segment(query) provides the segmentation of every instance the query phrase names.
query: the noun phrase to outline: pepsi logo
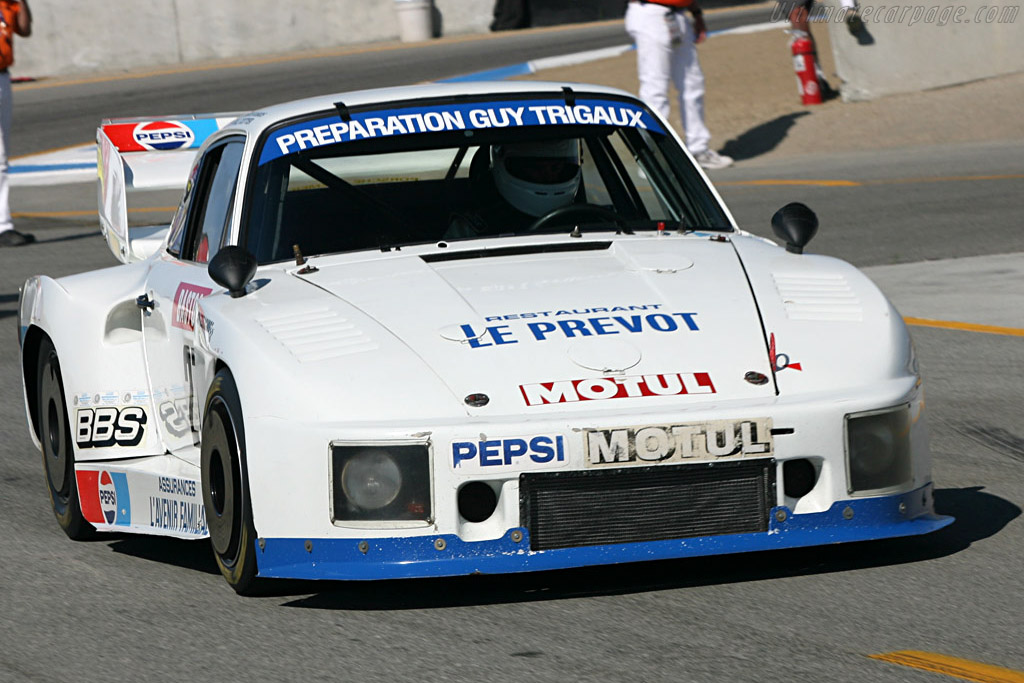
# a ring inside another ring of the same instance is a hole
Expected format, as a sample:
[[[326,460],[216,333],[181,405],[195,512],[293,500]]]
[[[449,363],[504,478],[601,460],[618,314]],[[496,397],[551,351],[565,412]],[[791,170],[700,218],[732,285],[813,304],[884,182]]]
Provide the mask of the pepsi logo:
[[[152,121],[138,124],[133,130],[132,135],[135,142],[146,149],[157,151],[166,151],[186,148],[192,145],[195,140],[195,135],[193,131],[182,123],[174,121]]]
[[[115,487],[111,477],[107,471],[103,471],[100,476],[98,491],[98,495],[102,512],[107,524],[113,524],[117,515],[117,496]]]

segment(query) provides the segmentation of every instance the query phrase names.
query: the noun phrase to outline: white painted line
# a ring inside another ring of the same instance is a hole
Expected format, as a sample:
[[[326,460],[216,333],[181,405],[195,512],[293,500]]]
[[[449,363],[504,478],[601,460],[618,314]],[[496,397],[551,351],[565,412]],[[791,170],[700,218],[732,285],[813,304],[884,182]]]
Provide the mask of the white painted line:
[[[591,50],[553,57],[539,59],[528,62],[532,73],[544,69],[576,65],[598,60],[616,57],[635,48],[632,44],[628,44],[613,47]]]
[[[734,35],[752,34],[775,29],[789,29],[789,22],[765,22],[763,23],[748,25],[709,33],[709,36]]]
[[[8,178],[11,186],[35,186],[94,181],[97,177],[96,164],[96,148],[93,144],[65,148],[50,152],[22,157],[10,161]]]
[[[94,164],[90,169],[49,170],[43,171],[33,171],[20,174],[9,175],[9,185],[13,187],[48,186],[76,183],[96,182],[97,176],[97,171]]]

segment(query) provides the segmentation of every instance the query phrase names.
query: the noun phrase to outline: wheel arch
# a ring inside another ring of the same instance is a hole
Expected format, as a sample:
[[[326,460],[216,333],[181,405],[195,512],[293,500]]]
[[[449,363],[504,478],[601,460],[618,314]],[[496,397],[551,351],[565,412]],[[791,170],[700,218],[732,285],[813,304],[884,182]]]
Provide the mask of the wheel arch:
[[[19,309],[23,393],[30,436],[39,448],[40,418],[38,411],[38,356],[43,339],[49,339],[60,359],[66,412],[73,422],[78,409],[97,405],[92,398],[102,395],[106,406],[138,405],[147,412],[147,423],[143,439],[135,446],[94,447],[83,449],[74,444],[76,462],[163,454],[165,450],[156,422],[159,418],[152,398],[149,394],[141,315],[134,298],[145,288],[146,270],[140,265],[121,266],[55,279],[45,276],[35,276],[27,280],[22,288]]]
[[[265,583],[258,578],[258,562],[255,546],[258,535],[253,522],[247,470],[244,416],[240,394],[232,371],[226,362],[219,358],[214,362],[215,376],[206,397],[201,461],[203,498],[215,560],[222,574],[235,591],[244,595],[259,594]],[[219,395],[221,405],[220,409],[214,409],[212,402]],[[212,424],[214,428],[210,435],[214,438],[208,443],[206,437]],[[225,453],[233,451],[227,458],[231,462],[225,462]],[[218,442],[227,448],[216,448]],[[234,449],[229,447],[233,437]],[[211,480],[220,481],[214,485]],[[213,475],[219,471],[220,477]]]
[[[26,413],[28,417],[30,432],[37,447],[40,445],[40,435],[38,405],[38,357],[41,344],[44,339],[49,339],[49,335],[38,326],[30,325],[27,329],[23,340],[21,358],[24,389],[24,397],[26,404]]]

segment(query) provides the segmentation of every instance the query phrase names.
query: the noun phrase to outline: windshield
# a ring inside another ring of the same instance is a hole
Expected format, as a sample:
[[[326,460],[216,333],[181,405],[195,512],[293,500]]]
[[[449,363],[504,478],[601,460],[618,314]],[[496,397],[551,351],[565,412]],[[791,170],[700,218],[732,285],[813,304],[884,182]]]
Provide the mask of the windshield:
[[[242,241],[262,264],[292,258],[296,244],[305,256],[416,244],[555,232],[608,230],[623,233],[662,229],[732,230],[722,209],[690,161],[647,109],[632,101],[583,96],[571,105],[562,100],[533,99],[432,104],[322,114],[272,130],[264,139],[252,179]]]

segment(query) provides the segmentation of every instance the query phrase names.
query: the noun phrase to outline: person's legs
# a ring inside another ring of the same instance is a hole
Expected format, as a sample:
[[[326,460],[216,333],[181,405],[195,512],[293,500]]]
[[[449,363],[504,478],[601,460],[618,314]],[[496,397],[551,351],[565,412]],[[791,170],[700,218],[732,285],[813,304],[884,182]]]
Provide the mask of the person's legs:
[[[821,66],[821,62],[819,58],[815,40],[811,32],[809,18],[813,4],[813,0],[806,0],[808,1],[794,4],[789,14],[789,18],[792,30],[803,32],[811,42],[813,57],[814,57],[816,73],[818,80],[821,85],[823,92],[832,91],[827,79]]]
[[[674,48],[671,62],[672,70],[672,79],[678,92],[678,99],[687,147],[695,156],[707,151],[711,135],[705,124],[703,103],[705,91],[703,71],[700,66],[696,47],[694,30],[683,14],[680,12],[673,15],[674,20],[678,22],[680,30],[684,37],[681,43]]]
[[[626,29],[635,42],[637,50],[637,64],[640,98],[667,120],[669,114],[668,90],[671,74],[671,65],[673,48],[668,24],[665,19],[666,9],[655,5],[630,2],[627,10],[625,24]]]
[[[8,168],[7,151],[12,112],[12,98],[11,83],[9,73],[5,72],[0,73],[0,233],[13,229],[13,224],[10,212],[9,203]]]
[[[789,19],[792,29],[802,31],[810,35],[809,16],[811,7],[814,2],[799,2],[793,4],[789,13]],[[811,37],[812,42],[813,44],[813,37]]]
[[[525,28],[530,25],[529,8],[526,0],[497,0],[494,10],[493,20],[490,26],[490,31],[501,31]]]
[[[12,94],[10,77],[7,71],[3,71],[0,75],[0,247],[19,246],[33,242],[35,238],[31,235],[21,233],[14,229],[9,204],[8,164],[7,153],[12,114]]]

